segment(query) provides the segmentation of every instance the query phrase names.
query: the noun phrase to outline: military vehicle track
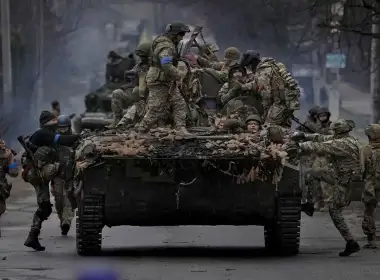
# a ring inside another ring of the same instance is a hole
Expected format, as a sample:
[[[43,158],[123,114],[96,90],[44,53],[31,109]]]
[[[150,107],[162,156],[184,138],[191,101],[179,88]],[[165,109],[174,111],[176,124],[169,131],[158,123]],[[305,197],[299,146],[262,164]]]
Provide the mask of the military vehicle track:
[[[103,222],[104,197],[100,195],[85,195],[81,203],[77,212],[76,227],[76,241],[77,253],[80,255],[98,255],[101,251]]]
[[[301,199],[297,197],[277,197],[277,208],[276,210],[277,218],[275,223],[264,226],[265,242],[265,247],[272,253],[279,255],[287,255],[285,256],[296,255],[299,253],[300,239],[300,226],[301,214],[300,209],[301,203]]]

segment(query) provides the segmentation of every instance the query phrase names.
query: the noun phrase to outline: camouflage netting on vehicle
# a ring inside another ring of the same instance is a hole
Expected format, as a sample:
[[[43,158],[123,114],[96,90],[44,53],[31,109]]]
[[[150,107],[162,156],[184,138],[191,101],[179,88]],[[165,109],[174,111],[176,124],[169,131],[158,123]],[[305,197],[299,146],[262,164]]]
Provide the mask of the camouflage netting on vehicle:
[[[276,184],[280,181],[283,167],[287,157],[287,153],[285,152],[286,144],[278,144],[268,143],[261,139],[257,135],[245,133],[235,134],[216,134],[216,133],[205,135],[180,135],[174,131],[162,128],[152,130],[146,134],[141,134],[131,131],[121,133],[111,130],[89,135],[83,139],[83,143],[78,148],[78,168],[86,168],[86,157],[80,156],[86,148],[87,158],[117,157],[132,158],[148,158],[154,160],[187,159],[202,160],[207,161],[207,164],[219,169],[218,162],[227,160],[231,162],[249,162],[249,168],[245,168],[239,174],[231,172],[230,168],[220,171],[226,174],[236,177],[237,182],[241,183],[253,181],[257,179],[266,180],[270,178],[271,182]]]

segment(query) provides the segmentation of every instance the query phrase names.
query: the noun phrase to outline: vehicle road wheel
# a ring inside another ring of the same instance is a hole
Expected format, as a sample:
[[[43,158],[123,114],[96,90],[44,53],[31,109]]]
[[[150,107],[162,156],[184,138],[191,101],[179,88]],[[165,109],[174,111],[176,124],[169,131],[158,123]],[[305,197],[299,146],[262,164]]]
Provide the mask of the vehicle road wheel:
[[[301,197],[280,197],[276,199],[276,210],[277,216],[274,222],[264,226],[265,242],[265,247],[273,254],[286,256],[297,255],[299,252],[300,238],[301,202]]]
[[[104,200],[103,196],[99,195],[85,195],[80,203],[79,208],[77,212],[76,227],[76,242],[77,254],[85,256],[96,255],[101,252],[102,237],[103,221],[103,216]]]

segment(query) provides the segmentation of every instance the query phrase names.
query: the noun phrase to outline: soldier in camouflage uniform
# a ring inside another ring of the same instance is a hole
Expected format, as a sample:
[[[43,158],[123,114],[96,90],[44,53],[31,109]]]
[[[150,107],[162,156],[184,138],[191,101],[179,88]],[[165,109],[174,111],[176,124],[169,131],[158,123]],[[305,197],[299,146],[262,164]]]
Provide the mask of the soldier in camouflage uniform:
[[[160,120],[165,119],[167,115],[167,106],[170,105],[175,125],[175,129],[180,130],[185,133],[188,133],[186,129],[186,118],[187,106],[183,97],[179,91],[179,87],[186,73],[177,69],[179,55],[177,45],[190,30],[188,26],[181,22],[173,22],[167,25],[165,34],[157,37],[152,44],[152,64],[149,70],[146,78],[149,95],[147,107],[147,111],[143,119],[138,126],[139,130],[144,131],[149,129]]]
[[[380,198],[380,183],[379,185],[380,177],[380,124],[371,124],[365,130],[365,134],[368,136],[369,144],[363,147],[361,153],[362,166],[364,170],[363,175],[365,186],[362,196],[362,201],[365,207],[364,212],[362,226],[363,231],[367,238],[367,244],[363,247],[372,249],[377,248],[376,239],[375,211]]]
[[[199,56],[203,58],[210,62],[217,62],[219,61],[217,55],[215,55],[219,52],[219,48],[217,44],[211,43],[210,44],[206,44],[199,47]]]
[[[247,74],[244,68],[241,68],[239,64],[232,65],[228,72],[228,82],[224,83],[220,89],[218,94],[218,98],[221,104],[223,105],[227,104],[230,100],[241,95],[242,95],[241,87],[240,85],[245,82],[247,75]]]
[[[256,51],[249,50],[244,53],[241,61],[241,65],[250,69],[255,76],[256,79],[252,80],[251,84],[251,88],[255,88],[259,89],[262,96],[264,109],[265,109],[264,118],[266,123],[287,127],[291,127],[291,118],[293,115],[294,111],[299,110],[300,106],[299,100],[300,96],[300,90],[297,82],[286,69],[285,65],[269,57],[263,58]]]
[[[112,92],[111,106],[114,116],[114,125],[117,126],[122,119],[125,110],[133,104],[133,103],[143,101],[140,103],[144,103],[148,95],[148,92],[146,84],[146,76],[150,65],[151,49],[151,42],[146,42],[141,44],[136,48],[135,53],[140,59],[140,62],[131,70],[138,73],[138,86],[132,89],[129,85],[122,86],[121,88],[117,89]],[[128,120],[123,120],[125,121],[119,125],[123,125]]]
[[[0,217],[5,212],[6,208],[6,199],[10,196],[10,192],[12,188],[12,184],[8,182],[6,176],[7,174],[12,177],[18,177],[18,167],[14,157],[15,156],[15,152],[8,148],[3,140],[0,139]],[[1,235],[1,229],[0,231],[0,237]]]
[[[309,187],[314,184],[313,188],[314,188],[316,204],[315,207],[316,210],[324,212],[324,211],[329,210],[324,206],[330,203],[332,198],[329,191],[333,187],[324,182],[315,181],[311,178],[309,182]],[[330,127],[331,123],[330,118],[331,114],[327,107],[322,107],[317,110],[316,115],[316,124],[315,131],[320,134],[327,135],[331,134],[330,131]],[[326,157],[320,156],[314,156],[313,158],[309,158],[309,162],[312,162],[312,168],[321,168],[328,165],[329,163]]]
[[[333,132],[333,135],[310,134],[305,135],[301,132],[296,132],[294,136],[302,136],[307,140],[313,140],[298,144],[300,153],[309,154],[316,154],[326,156],[330,165],[311,169],[308,173],[317,180],[327,182],[331,187],[331,192],[332,200],[329,206],[329,212],[333,223],[347,243],[344,251],[338,254],[341,256],[348,256],[360,250],[360,247],[352,235],[344,218],[342,212],[344,208],[349,202],[348,197],[349,186],[352,180],[361,173],[360,160],[360,144],[358,140],[349,134],[355,126],[353,122],[342,119],[338,119],[331,124],[330,128]],[[314,211],[313,194],[311,194],[308,202],[302,204],[302,210],[307,214],[312,216]]]
[[[219,71],[228,72],[230,67],[238,63],[240,59],[241,55],[240,51],[235,47],[230,47],[225,50],[224,56],[224,60],[220,62],[218,61],[210,61],[204,58],[199,56],[195,56],[199,65],[204,68],[211,68]]]
[[[29,143],[27,145],[30,151],[34,154],[34,159],[25,154],[23,155],[22,164],[23,168],[22,177],[25,181],[33,185],[36,192],[38,208],[34,214],[30,231],[24,245],[38,251],[44,251],[45,247],[40,244],[38,237],[40,233],[43,221],[47,220],[52,212],[52,207],[50,200],[49,182],[54,178],[58,171],[59,163],[56,162],[57,158],[57,154],[55,149],[56,145],[62,145],[71,146],[79,139],[80,135],[61,135],[56,132],[57,119],[50,111],[43,111],[40,116],[40,129],[35,132],[29,139]]]
[[[61,234],[66,236],[71,226],[71,222],[74,216],[74,211],[69,198],[68,199],[68,194],[65,188],[65,183],[59,176],[55,176],[51,183],[51,192],[54,197],[55,203],[55,208],[60,221]],[[57,133],[61,135],[72,135],[71,124],[71,120],[68,116],[62,115],[58,117]]]

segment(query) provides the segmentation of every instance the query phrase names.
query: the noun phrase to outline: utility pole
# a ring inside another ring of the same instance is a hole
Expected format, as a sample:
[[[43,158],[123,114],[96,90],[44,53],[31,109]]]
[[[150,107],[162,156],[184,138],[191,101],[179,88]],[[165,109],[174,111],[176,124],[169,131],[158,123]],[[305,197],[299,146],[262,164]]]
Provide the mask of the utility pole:
[[[13,87],[12,82],[12,70],[11,51],[10,28],[10,15],[9,0],[1,0],[1,7],[0,5],[1,13],[1,22],[2,56],[2,61],[3,65],[2,69],[3,75],[3,106],[3,110],[5,110],[5,113],[11,113],[13,105],[12,104],[12,91]]]
[[[43,85],[44,77],[44,0],[39,0],[39,8],[38,6],[39,14],[39,20],[37,36],[38,51],[39,55],[38,66],[38,72],[39,74],[36,86],[37,92],[37,105],[36,103],[37,112],[40,111],[40,107],[43,102],[44,98],[44,89]]]
[[[371,69],[370,78],[370,89],[372,104],[372,112],[371,123],[378,123],[380,120],[380,60],[380,43],[379,39],[372,35],[371,44],[371,64],[370,71]],[[379,23],[380,17],[376,13],[380,11],[380,4],[375,0],[373,2],[374,11],[373,12],[372,34],[380,35],[380,21]]]

